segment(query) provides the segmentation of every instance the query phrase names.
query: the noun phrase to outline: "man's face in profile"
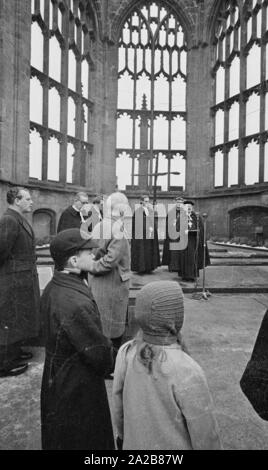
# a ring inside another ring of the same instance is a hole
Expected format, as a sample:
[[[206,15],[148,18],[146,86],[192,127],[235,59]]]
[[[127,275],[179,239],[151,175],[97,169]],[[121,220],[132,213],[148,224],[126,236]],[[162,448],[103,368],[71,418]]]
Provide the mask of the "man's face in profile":
[[[88,204],[88,197],[84,196],[80,196],[79,200],[77,202],[76,206],[79,211],[81,211],[81,209],[82,209],[84,205]]]
[[[26,190],[21,190],[19,196],[21,197],[17,198],[16,197],[17,205],[19,208],[21,213],[27,213],[31,212],[33,207],[33,202],[30,193]]]
[[[147,197],[143,199],[143,204],[146,208],[147,207],[149,206],[149,197]]]

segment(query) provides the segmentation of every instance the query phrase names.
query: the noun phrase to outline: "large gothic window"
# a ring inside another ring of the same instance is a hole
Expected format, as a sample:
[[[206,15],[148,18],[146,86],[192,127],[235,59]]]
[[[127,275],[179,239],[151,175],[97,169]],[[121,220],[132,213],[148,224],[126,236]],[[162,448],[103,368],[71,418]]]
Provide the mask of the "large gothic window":
[[[86,182],[87,169],[89,165],[88,161],[94,147],[90,141],[92,132],[90,126],[94,105],[91,94],[91,88],[93,64],[94,28],[93,15],[86,0],[32,0],[31,60],[30,105],[30,137],[29,176],[38,180],[75,184],[84,186]]]
[[[213,74],[215,81],[214,105],[211,110],[214,117],[214,145],[211,150],[214,161],[214,187],[233,187],[263,183],[268,181],[268,67],[268,9],[266,0],[224,0],[216,24],[214,42],[214,61]]]
[[[186,84],[187,54],[185,34],[179,21],[174,12],[161,1],[150,1],[140,5],[134,9],[124,24],[118,44],[118,57],[119,63],[118,78],[117,147],[117,160],[116,164],[117,180],[119,189],[132,189],[136,188],[147,189],[156,184],[163,190],[175,190],[185,186],[186,130]],[[157,181],[154,174],[158,174]]]

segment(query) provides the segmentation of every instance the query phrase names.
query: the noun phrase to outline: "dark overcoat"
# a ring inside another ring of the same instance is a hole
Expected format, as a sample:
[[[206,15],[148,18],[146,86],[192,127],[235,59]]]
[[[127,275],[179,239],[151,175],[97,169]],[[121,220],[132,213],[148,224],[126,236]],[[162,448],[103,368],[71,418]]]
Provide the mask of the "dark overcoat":
[[[176,209],[174,216],[172,211],[167,214],[166,221],[166,234],[163,247],[162,264],[163,265],[168,265],[170,271],[176,271],[177,263],[177,257],[178,253],[177,250],[174,254],[174,250],[170,250],[170,243],[173,242],[177,242],[179,241],[179,237],[173,240],[170,239],[169,234],[169,223],[170,223],[175,226],[176,230],[179,231],[180,214],[180,210]],[[173,217],[173,220],[168,221],[170,217]]]
[[[80,228],[81,224],[81,219],[80,212],[76,211],[72,206],[69,206],[68,208],[63,211],[61,215],[58,223],[57,232],[58,233],[64,230],[72,228]]]
[[[168,237],[168,233],[166,233],[166,239],[164,245],[162,264],[167,264],[169,266],[169,270],[178,272],[180,276],[187,278],[193,278],[199,276],[199,269],[203,268],[204,261],[206,266],[210,264],[210,259],[207,244],[205,247],[205,260],[204,257],[204,225],[201,217],[198,218],[194,211],[191,214],[192,223],[190,228],[188,224],[188,240],[187,247],[183,250],[178,251],[169,249],[170,241]],[[176,228],[177,232],[180,232],[180,211],[176,211]]]
[[[39,309],[40,295],[38,278],[36,266],[35,241],[33,230],[28,222],[21,214],[14,210],[8,209],[0,220],[0,346],[12,344],[21,341],[38,336],[40,324],[40,316]]]
[[[103,335],[98,310],[90,290],[79,276],[55,271],[53,278],[46,287],[41,299],[41,312],[43,331],[46,343],[46,355],[41,388],[41,414],[42,448],[58,450],[107,450],[114,449],[113,433],[105,384],[104,375],[112,370],[113,362],[111,342]]]
[[[158,236],[155,216],[153,210],[150,208],[147,216],[142,206],[135,210],[132,220],[131,258],[131,270],[137,272],[150,272],[160,265],[160,260]],[[143,225],[139,230],[138,223]]]
[[[255,342],[251,357],[240,381],[240,385],[243,392],[255,410],[262,419],[268,421],[268,310],[266,310]]]

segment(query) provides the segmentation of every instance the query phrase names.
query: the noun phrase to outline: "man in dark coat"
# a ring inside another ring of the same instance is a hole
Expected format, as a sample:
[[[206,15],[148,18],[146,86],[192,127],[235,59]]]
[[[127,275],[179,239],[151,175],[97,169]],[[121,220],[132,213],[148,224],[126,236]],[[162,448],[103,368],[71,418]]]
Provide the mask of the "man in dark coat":
[[[32,228],[24,216],[24,214],[31,212],[33,204],[29,191],[23,188],[15,187],[7,192],[8,209],[0,220],[0,377],[18,375],[26,371],[28,366],[26,361],[32,357],[32,353],[23,351],[21,347],[24,341],[39,335],[39,302],[40,298],[39,285],[36,265],[35,240]]]
[[[187,199],[184,203],[185,208],[188,219],[188,242],[187,247],[183,250],[178,251],[177,263],[176,271],[178,271],[178,275],[181,276],[183,281],[194,281],[199,275],[199,269],[203,269],[204,259],[204,228],[202,218],[194,212],[193,208],[194,202]],[[206,244],[205,251],[205,266],[209,265],[210,261],[208,249]]]
[[[140,273],[149,273],[155,269],[156,267],[160,265],[160,259],[158,237],[155,216],[153,207],[150,204],[148,196],[142,196],[139,207],[135,210],[132,220],[131,258],[131,270]]]
[[[240,386],[243,392],[255,410],[262,419],[268,421],[268,310],[266,310],[260,327],[249,362],[248,362],[240,382]]]
[[[99,245],[92,239],[82,237],[79,229],[69,229],[57,235],[51,243],[50,250],[55,263],[55,272],[52,279],[45,289],[41,299],[41,311],[46,347],[46,355],[41,388],[41,416],[42,448],[57,450],[109,450],[114,449],[113,433],[104,376],[111,371],[113,364],[113,349],[109,340],[103,335],[99,313],[98,309],[91,292],[83,275],[88,271],[88,265],[93,255],[92,250]]]
[[[178,271],[178,250],[171,250],[171,243],[179,242],[180,237],[173,239],[170,236],[170,227],[175,228],[176,232],[180,232],[180,214],[184,215],[186,213],[183,210],[184,197],[179,196],[174,200],[174,204],[176,204],[175,211],[173,206],[171,210],[169,210],[166,219],[166,236],[164,242],[163,248],[162,265],[168,265],[169,271]]]
[[[80,192],[75,195],[73,204],[65,209],[62,213],[59,220],[57,229],[57,233],[70,228],[80,228],[81,224],[84,222],[84,218],[87,214],[86,209],[88,205],[88,196],[85,192]]]

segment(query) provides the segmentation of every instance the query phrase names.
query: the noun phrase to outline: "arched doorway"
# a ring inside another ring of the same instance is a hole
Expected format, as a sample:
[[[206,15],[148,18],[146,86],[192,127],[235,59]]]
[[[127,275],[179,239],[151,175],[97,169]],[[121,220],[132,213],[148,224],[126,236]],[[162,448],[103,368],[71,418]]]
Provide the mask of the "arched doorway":
[[[33,217],[33,228],[37,242],[41,242],[48,243],[50,239],[51,235],[54,235],[56,230],[55,217],[55,212],[49,209],[39,209],[34,212]]]

